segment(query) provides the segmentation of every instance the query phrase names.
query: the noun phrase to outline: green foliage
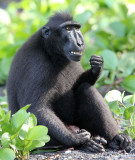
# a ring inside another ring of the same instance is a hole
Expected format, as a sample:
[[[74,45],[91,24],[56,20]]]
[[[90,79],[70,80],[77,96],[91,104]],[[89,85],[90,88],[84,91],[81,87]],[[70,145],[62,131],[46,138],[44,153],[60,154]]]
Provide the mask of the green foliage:
[[[111,91],[110,91],[106,94],[105,99],[105,100],[108,104],[113,114],[114,118],[118,121],[120,120],[122,127],[124,127],[124,131],[125,133],[130,135],[134,140],[135,136],[135,94],[126,96],[124,96],[124,92],[122,95],[118,90],[113,90]]]
[[[117,57],[116,56],[114,52],[110,50],[103,50],[101,53],[102,58],[103,56],[104,62],[104,69],[106,69],[110,71],[112,71],[116,70],[118,63]]]
[[[131,93],[135,93],[135,77],[134,73],[135,69],[135,53],[126,53],[121,55],[121,59],[118,59],[116,55],[113,51],[107,50],[105,50],[101,52],[102,57],[103,55],[104,61],[104,69],[103,73],[98,82],[96,85],[98,87],[102,86],[103,85],[112,85],[112,87],[116,88],[118,86],[123,88],[129,92]]]
[[[5,89],[4,92],[4,96],[2,97],[0,97],[0,106],[1,106],[3,110],[8,111],[7,95]]]
[[[134,43],[135,39],[135,32],[134,28],[135,24],[135,12],[132,11],[131,1],[127,0],[100,0],[96,1],[92,0],[62,0],[64,1],[56,0],[57,1],[51,0],[47,1],[41,0],[37,0],[31,1],[23,0],[18,3],[12,2],[8,5],[7,10],[0,9],[0,39],[1,43],[0,48],[0,85],[5,84],[13,57],[20,46],[35,32],[42,26],[47,22],[49,16],[53,14],[55,11],[64,10],[70,12],[74,16],[75,20],[82,24],[82,31],[85,39],[86,45],[86,49],[82,59],[82,65],[85,70],[89,68],[89,60],[92,54],[102,55],[104,58],[104,72],[97,84],[96,87],[99,87],[103,85],[111,85],[116,88],[118,86],[122,87],[126,90],[133,93],[135,92],[135,88],[133,86],[134,77],[127,77],[135,74],[135,47]],[[132,5],[135,5],[135,2],[132,1]],[[115,83],[118,79],[119,83]]]
[[[2,147],[0,150],[0,159],[4,160],[7,159],[12,160],[16,157],[15,156],[19,159],[24,159],[28,156],[29,152],[30,151],[38,147],[41,147],[45,145],[50,139],[50,137],[46,134],[48,133],[48,129],[44,126],[38,125],[37,127],[37,120],[35,116],[33,114],[29,113],[26,112],[30,105],[27,105],[14,114],[10,119],[10,116],[11,112],[9,112],[6,114],[4,110],[0,107],[0,146]]]
[[[15,153],[13,152],[14,151],[8,148],[3,148],[1,149],[0,150],[0,160],[6,160],[6,159],[10,160],[14,160],[15,158]]]
[[[131,76],[127,76],[124,80],[122,84],[123,87],[128,91],[132,93],[135,92],[135,75],[129,75]]]

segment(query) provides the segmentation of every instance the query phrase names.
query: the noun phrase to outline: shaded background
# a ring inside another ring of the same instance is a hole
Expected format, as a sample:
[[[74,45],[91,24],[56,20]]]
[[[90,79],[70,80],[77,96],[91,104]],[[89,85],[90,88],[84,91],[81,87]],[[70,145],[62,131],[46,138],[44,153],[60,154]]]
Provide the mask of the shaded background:
[[[69,0],[18,0],[14,1],[8,0],[0,0],[0,66],[0,86],[5,85],[11,63],[14,56],[17,50],[30,36],[47,22],[49,17],[57,11],[67,11],[71,13],[76,21],[80,22],[82,26],[81,30],[82,30],[85,39],[86,45],[86,49],[83,55],[82,62],[81,60],[82,65],[85,70],[90,67],[89,60],[92,54],[102,55],[104,59],[104,70],[102,75],[100,79],[96,85],[97,88],[102,88],[103,92],[114,88],[118,89],[122,91],[125,90],[134,94],[135,90],[135,0]]]

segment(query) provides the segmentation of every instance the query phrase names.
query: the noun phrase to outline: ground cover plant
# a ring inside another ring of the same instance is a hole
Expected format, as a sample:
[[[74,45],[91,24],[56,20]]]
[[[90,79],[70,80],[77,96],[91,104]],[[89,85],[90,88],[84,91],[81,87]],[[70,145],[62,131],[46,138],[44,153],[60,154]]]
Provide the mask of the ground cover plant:
[[[121,128],[122,126],[122,131],[124,131],[124,133],[129,134],[134,140],[135,138],[135,94],[131,95],[128,95],[124,96],[124,91],[122,94],[120,91],[116,90],[112,90],[107,93],[105,97],[105,100],[108,104],[111,110],[114,117],[119,124],[120,122]],[[121,133],[121,130],[120,131]]]
[[[11,117],[11,111],[10,111],[7,113],[5,113],[5,111],[1,106],[0,109],[0,147],[1,145],[0,152],[0,159],[3,160],[7,159],[9,160],[13,160],[15,157],[21,160],[22,159],[29,159],[29,151],[30,151],[38,147],[41,147],[45,145],[50,139],[50,137],[46,134],[48,133],[48,129],[45,126],[37,125],[37,120],[34,114],[28,113],[26,111],[30,105],[28,105],[24,107],[17,112]]]

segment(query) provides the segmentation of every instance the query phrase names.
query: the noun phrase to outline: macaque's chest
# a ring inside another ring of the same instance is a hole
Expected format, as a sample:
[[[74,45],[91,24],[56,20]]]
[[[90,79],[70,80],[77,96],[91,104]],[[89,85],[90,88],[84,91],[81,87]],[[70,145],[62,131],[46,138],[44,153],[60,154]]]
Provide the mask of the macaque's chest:
[[[55,96],[57,97],[54,103],[54,108],[55,112],[61,120],[67,124],[72,124],[73,122],[75,110],[76,102],[74,92],[72,89],[72,88],[74,84],[77,80],[82,72],[83,72],[82,70],[78,71],[78,70],[75,66],[73,69],[73,67],[71,68],[66,68],[62,71],[59,73],[57,81],[56,88],[58,91]]]
[[[81,65],[70,65],[64,68],[64,69],[59,72],[58,77],[58,83],[60,83],[60,85],[64,92],[65,91],[70,90],[76,82],[81,74],[83,73],[83,69],[82,69]]]

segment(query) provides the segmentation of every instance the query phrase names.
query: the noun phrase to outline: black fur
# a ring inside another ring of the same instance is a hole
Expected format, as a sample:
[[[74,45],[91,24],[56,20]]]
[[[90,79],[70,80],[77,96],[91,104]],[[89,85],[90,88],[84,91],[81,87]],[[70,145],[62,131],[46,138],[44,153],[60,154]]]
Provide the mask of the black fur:
[[[93,86],[96,82],[101,74],[103,67],[103,59],[98,56],[92,56],[90,63],[91,67],[88,71],[84,72],[79,61],[81,57],[81,52],[83,52],[85,47],[83,37],[79,29],[81,25],[74,21],[70,14],[63,13],[57,13],[53,16],[52,16],[47,24],[33,35],[18,51],[13,61],[10,71],[7,84],[7,89],[9,106],[12,111],[12,114],[22,107],[28,104],[31,104],[29,111],[35,114],[38,120],[38,124],[44,125],[48,127],[51,140],[47,145],[54,145],[61,144],[67,146],[79,146],[85,143],[87,148],[91,151],[98,151],[94,148],[93,150],[93,141],[90,141],[90,133],[94,136],[98,135],[104,137],[108,142],[112,142],[116,135],[118,136],[117,126],[115,121],[112,117],[111,113],[103,98]],[[72,133],[66,126],[69,125],[75,125],[82,129],[86,129],[76,133]],[[98,147],[103,149],[100,144],[94,144]],[[129,141],[125,144],[128,145]]]

